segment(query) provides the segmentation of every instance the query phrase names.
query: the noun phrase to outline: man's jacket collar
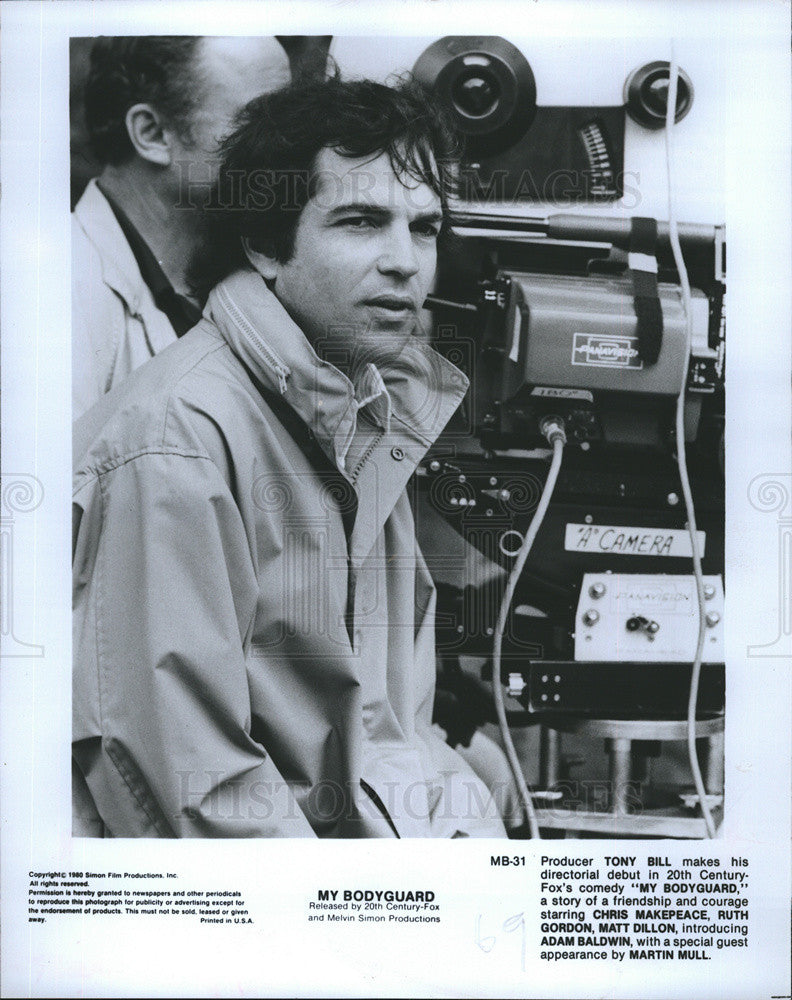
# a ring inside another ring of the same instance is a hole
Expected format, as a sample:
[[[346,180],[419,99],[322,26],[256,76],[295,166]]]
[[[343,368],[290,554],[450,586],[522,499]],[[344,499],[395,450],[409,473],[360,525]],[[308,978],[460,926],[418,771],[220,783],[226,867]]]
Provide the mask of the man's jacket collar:
[[[104,283],[119,295],[132,315],[137,315],[140,311],[145,288],[137,262],[118,221],[108,201],[102,193],[95,178],[90,180],[74,210],[74,215],[98,251]]]
[[[412,445],[410,453],[423,455],[456,410],[468,387],[468,379],[453,365],[415,337],[410,337],[394,357],[378,357],[378,363],[364,366],[356,386],[337,368],[320,357],[257,272],[240,270],[221,282],[210,295],[203,315],[216,325],[232,349],[265,387],[280,394],[306,424],[327,456],[348,479],[352,479],[368,444],[361,440],[358,412],[383,435],[407,437]]]

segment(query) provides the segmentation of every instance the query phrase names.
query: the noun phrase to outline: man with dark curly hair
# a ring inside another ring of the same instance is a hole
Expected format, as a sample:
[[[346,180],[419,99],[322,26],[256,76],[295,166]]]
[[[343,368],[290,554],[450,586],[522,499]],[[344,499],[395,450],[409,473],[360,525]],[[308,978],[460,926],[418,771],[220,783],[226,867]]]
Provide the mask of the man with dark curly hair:
[[[185,277],[187,268],[203,237],[201,205],[217,173],[217,142],[229,133],[235,115],[250,99],[291,82],[287,55],[275,38],[236,38],[185,36],[100,37],[93,45],[85,93],[85,113],[91,148],[103,170],[88,186],[74,211],[72,243],[73,307],[73,406],[75,418],[132,371],[195,324],[200,317],[200,304],[192,295]]]
[[[466,377],[420,337],[420,311],[433,279],[444,227],[454,147],[437,109],[411,82],[392,88],[371,82],[330,80],[286,89],[251,102],[225,148],[212,207],[213,253],[202,271],[216,283],[199,324],[103,399],[75,425],[74,558],[75,655],[73,736],[75,831],[123,836],[504,837],[504,829],[489,791],[433,725],[435,591],[417,542],[406,483],[468,390]]]

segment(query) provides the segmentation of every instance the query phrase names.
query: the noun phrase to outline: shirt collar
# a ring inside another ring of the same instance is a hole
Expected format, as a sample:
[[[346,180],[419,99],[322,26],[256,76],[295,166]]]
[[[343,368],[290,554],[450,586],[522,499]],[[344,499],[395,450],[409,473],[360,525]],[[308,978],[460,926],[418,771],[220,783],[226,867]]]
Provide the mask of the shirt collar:
[[[335,366],[319,357],[303,333],[259,275],[252,271],[238,271],[222,281],[210,294],[204,316],[215,323],[230,346],[265,387],[280,393],[313,433],[320,446],[343,473],[354,436],[359,412],[382,432],[389,434],[394,423],[425,449],[430,446],[455,411],[468,388],[468,380],[460,370],[415,337],[409,337],[392,356],[384,354],[363,366],[355,384]]]

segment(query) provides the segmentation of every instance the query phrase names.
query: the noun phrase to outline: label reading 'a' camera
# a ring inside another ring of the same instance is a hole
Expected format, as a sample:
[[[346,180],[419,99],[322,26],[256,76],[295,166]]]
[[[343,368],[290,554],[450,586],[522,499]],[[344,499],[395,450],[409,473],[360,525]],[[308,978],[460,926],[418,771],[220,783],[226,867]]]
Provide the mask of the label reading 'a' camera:
[[[639,370],[643,368],[643,362],[639,355],[636,337],[585,333],[574,333],[572,356],[572,364],[594,367],[627,368]]]

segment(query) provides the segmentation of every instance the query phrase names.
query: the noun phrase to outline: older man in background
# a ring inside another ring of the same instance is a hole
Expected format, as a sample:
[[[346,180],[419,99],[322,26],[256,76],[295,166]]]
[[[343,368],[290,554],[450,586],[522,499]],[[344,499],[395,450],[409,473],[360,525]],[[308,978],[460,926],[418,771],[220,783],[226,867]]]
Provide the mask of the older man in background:
[[[217,143],[229,133],[236,114],[250,99],[290,83],[289,57],[273,37],[140,36],[99,38],[93,46],[85,92],[86,122],[92,149],[103,169],[88,185],[73,214],[72,270],[73,414],[76,418],[135,369],[188,330],[200,319],[202,303],[193,295],[186,277],[192,260],[201,248],[204,230],[203,205],[217,173]]]

